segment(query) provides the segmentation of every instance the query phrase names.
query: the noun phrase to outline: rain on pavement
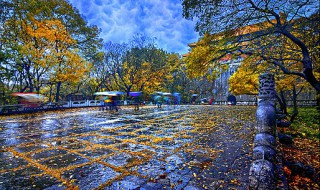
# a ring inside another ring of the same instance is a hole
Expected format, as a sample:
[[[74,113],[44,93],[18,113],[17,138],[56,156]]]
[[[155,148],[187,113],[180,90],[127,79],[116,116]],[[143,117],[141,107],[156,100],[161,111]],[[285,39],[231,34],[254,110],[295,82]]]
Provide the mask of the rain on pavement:
[[[251,160],[252,143],[256,107],[250,106],[225,106],[187,105],[178,107],[168,106],[161,109],[153,107],[144,107],[137,111],[127,108],[122,108],[119,112],[101,111],[95,108],[68,109],[61,111],[54,111],[23,115],[16,115],[0,117],[0,189],[45,189],[49,190],[66,189],[146,189],[247,189],[249,168]]]

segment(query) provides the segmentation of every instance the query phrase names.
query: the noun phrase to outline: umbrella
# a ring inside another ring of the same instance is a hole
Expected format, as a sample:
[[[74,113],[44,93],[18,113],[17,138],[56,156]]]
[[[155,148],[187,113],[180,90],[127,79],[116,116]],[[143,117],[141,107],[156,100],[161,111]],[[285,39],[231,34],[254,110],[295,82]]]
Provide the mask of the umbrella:
[[[123,94],[123,92],[119,91],[105,91],[103,92],[95,92],[94,95],[111,96],[119,96]]]
[[[162,98],[161,97],[161,96],[158,95],[154,97],[154,101],[155,99],[156,101]]]
[[[42,94],[30,93],[15,93],[11,94],[14,96],[18,96],[27,100],[30,102],[36,102],[43,101],[45,97],[46,96],[40,95]]]
[[[139,96],[143,93],[139,92],[129,92],[129,95],[135,97]]]
[[[162,92],[156,91],[158,92],[153,93],[159,95],[163,95],[163,92]]]
[[[119,91],[110,91],[110,95],[113,96],[119,96],[125,94],[123,92]]]
[[[107,93],[105,92],[95,92],[94,95],[105,95]]]

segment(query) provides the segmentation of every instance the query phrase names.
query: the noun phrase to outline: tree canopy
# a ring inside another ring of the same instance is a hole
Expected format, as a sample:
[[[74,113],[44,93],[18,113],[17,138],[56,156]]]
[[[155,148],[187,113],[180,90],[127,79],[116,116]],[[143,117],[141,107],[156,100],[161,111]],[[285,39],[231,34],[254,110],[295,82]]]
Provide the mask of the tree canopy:
[[[189,67],[202,72],[216,66],[211,63],[217,62],[227,55],[237,56],[241,54],[253,55],[281,69],[284,74],[292,74],[303,78],[313,86],[318,92],[320,91],[319,72],[319,47],[320,43],[319,34],[319,5],[317,0],[293,0],[289,1],[285,0],[276,1],[272,0],[215,0],[211,1],[201,0],[196,1],[188,0],[182,1],[184,17],[190,19],[197,18],[196,30],[204,37],[197,43],[197,47],[192,50],[191,55],[187,60]],[[294,68],[290,65],[297,65]],[[202,56],[193,56],[192,54],[198,55]]]
[[[172,78],[171,74],[179,60],[178,55],[168,53],[161,49],[157,48],[152,40],[145,36],[141,35],[135,35],[130,43],[119,44],[110,42],[105,45],[105,58],[104,62],[96,64],[96,68],[104,71],[105,75],[100,75],[105,77],[100,79],[108,82],[104,88],[108,88],[109,90],[116,89],[126,92],[128,95],[130,91],[142,91],[151,94],[156,90],[160,88],[166,80]]]
[[[25,0],[21,1],[13,0],[5,0],[1,2],[0,20],[1,18],[1,38],[0,42],[1,62],[1,71],[8,82],[13,83],[20,92],[28,91],[31,92],[35,91],[40,92],[40,88],[45,84],[52,83],[56,85],[56,100],[58,101],[61,84],[65,82],[76,83],[90,70],[90,62],[94,60],[101,45],[101,40],[99,37],[99,29],[95,26],[89,26],[76,9],[70,5],[68,1],[62,0],[37,1],[33,0]]]

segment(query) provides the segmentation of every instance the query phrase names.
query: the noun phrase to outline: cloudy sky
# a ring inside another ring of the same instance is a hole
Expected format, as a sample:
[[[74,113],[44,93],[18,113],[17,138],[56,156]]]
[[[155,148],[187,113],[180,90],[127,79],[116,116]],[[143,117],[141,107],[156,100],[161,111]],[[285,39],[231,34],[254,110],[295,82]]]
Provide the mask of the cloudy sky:
[[[101,35],[105,42],[110,41],[117,43],[128,42],[136,34],[143,34],[156,39],[157,46],[169,52],[174,52],[182,54],[186,53],[189,49],[187,44],[197,41],[199,36],[194,30],[195,22],[193,21],[187,20],[182,17],[182,9],[181,0],[69,0],[73,6],[75,6],[86,19],[89,24],[97,25],[102,30]]]

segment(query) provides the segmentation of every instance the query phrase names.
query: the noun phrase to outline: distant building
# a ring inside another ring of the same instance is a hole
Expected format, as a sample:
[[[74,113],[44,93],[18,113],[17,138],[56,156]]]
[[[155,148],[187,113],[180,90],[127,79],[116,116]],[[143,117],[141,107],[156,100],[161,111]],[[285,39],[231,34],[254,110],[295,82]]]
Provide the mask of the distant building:
[[[221,74],[215,79],[214,84],[214,88],[212,92],[212,93],[214,97],[215,101],[227,101],[227,96],[231,95],[229,91],[229,85],[228,81],[231,76],[235,73],[241,64],[243,59],[240,55],[237,59],[232,59],[231,55],[228,55],[223,58],[220,61],[221,64],[227,64],[228,68],[225,72],[221,72]],[[259,29],[258,25],[251,25],[235,30],[234,31],[234,35],[239,36],[245,36],[254,33]],[[256,100],[256,96],[252,95],[238,95],[237,97],[236,95],[237,101],[254,101]],[[188,44],[188,45],[191,49],[197,46],[197,42],[193,43]],[[223,32],[218,34],[213,34],[217,39],[221,38],[222,35],[223,37]],[[183,54],[183,58],[189,56],[190,52]],[[270,23],[266,23],[267,25]]]

